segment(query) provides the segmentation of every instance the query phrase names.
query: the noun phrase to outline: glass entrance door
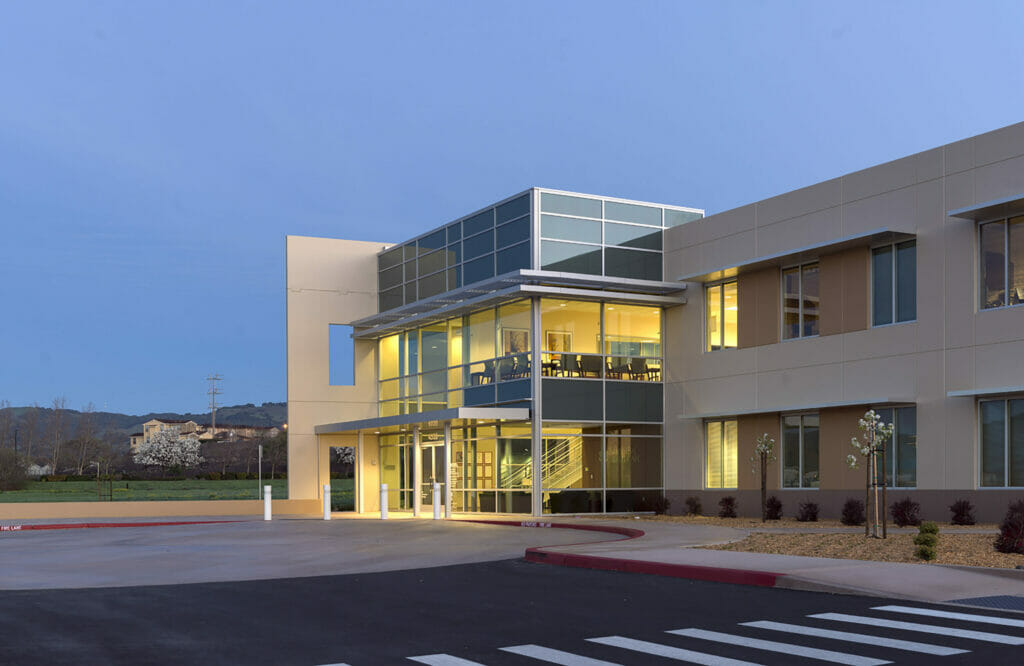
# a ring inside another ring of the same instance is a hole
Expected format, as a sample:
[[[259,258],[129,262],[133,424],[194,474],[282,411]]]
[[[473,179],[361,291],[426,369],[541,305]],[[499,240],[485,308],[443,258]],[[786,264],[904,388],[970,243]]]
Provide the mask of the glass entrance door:
[[[442,511],[445,494],[444,448],[443,444],[432,446],[421,446],[421,473],[422,477],[421,488],[421,506],[423,511],[433,511],[433,486],[435,482],[441,484],[441,505]]]

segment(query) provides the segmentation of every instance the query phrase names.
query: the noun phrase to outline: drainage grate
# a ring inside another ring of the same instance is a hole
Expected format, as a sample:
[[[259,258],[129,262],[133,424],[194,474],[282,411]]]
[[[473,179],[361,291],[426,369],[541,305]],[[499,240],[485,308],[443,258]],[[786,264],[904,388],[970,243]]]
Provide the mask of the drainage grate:
[[[1024,612],[1024,596],[1004,595],[992,596],[951,600],[950,603],[952,603],[1005,610]]]

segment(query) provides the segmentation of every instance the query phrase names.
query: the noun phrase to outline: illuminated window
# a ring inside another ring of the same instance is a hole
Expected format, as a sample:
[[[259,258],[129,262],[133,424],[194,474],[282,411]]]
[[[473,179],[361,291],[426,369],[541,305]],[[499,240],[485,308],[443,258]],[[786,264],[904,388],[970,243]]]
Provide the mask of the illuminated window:
[[[706,351],[712,351],[737,347],[738,309],[737,281],[732,281],[707,287],[706,292]]]
[[[706,443],[706,479],[705,483],[707,488],[736,488],[738,484],[738,423],[734,419],[725,421],[709,421],[705,423]]]

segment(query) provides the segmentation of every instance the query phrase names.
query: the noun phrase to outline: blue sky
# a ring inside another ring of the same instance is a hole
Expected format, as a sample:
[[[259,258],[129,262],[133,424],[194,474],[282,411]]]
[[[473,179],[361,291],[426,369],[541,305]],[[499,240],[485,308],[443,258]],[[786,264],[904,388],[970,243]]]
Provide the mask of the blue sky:
[[[90,402],[113,411],[204,410],[208,373],[222,373],[225,404],[285,400],[284,239],[286,233],[396,242],[532,185],[723,210],[1024,119],[1024,4],[1016,2],[507,2],[61,2],[5,3],[0,11],[0,397],[18,406],[63,395],[74,409]]]

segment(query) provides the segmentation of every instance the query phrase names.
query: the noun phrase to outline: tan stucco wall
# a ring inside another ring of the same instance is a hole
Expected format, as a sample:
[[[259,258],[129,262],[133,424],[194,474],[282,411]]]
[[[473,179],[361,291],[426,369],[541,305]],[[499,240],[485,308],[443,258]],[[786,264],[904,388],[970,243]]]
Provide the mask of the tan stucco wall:
[[[290,236],[286,240],[287,269],[287,325],[289,497],[297,499],[318,499],[328,478],[328,443],[318,445],[314,429],[316,425],[377,416],[375,357],[375,343],[355,340],[355,384],[351,386],[329,386],[329,325],[349,323],[377,312],[377,253],[386,246],[382,243]]]
[[[917,322],[869,328],[869,246],[836,253],[822,250],[823,336],[778,343],[778,268],[740,275],[739,350],[703,352],[703,290],[699,284],[690,285],[687,305],[677,314],[665,347],[668,411],[666,431],[673,433],[669,447],[682,446],[682,451],[666,450],[666,479],[669,489],[701,489],[701,471],[703,438],[700,428],[689,425],[700,414],[761,411],[830,403],[860,403],[843,420],[884,398],[917,404],[919,491],[977,488],[976,398],[946,396],[949,391],[1024,385],[1024,307],[978,312],[976,305],[977,273],[976,246],[977,222],[945,216],[946,211],[1024,193],[1024,122],[669,229],[665,234],[667,277],[710,272],[750,261],[885,228],[917,236]],[[823,485],[860,487],[860,473],[840,469],[823,453]],[[823,411],[823,421],[838,425],[841,416]]]
[[[79,502],[0,503],[0,520],[25,520],[79,518],[173,517],[263,515],[264,505],[261,500],[230,500],[208,501],[189,501]],[[315,514],[322,510],[317,500],[272,500],[272,510],[274,514]]]

